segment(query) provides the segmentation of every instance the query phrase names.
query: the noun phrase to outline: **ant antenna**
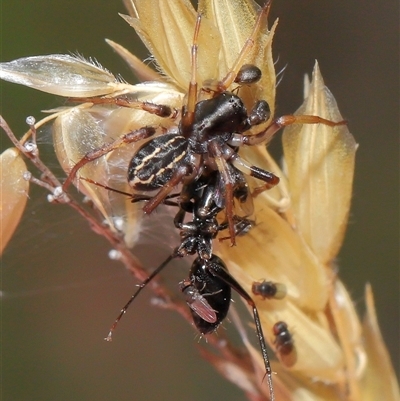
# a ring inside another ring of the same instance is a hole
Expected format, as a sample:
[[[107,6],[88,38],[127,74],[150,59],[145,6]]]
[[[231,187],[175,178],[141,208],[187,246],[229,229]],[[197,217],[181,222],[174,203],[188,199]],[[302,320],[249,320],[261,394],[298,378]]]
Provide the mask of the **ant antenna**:
[[[123,316],[127,311],[130,305],[143,289],[149,284],[152,279],[156,276],[168,265],[171,260],[177,256],[173,253],[156,269],[151,273],[149,277],[142,282],[139,286],[138,290],[133,294],[129,300],[121,310],[120,314],[118,316],[111,327],[109,332],[105,340],[109,342],[112,341],[112,335],[116,327]]]

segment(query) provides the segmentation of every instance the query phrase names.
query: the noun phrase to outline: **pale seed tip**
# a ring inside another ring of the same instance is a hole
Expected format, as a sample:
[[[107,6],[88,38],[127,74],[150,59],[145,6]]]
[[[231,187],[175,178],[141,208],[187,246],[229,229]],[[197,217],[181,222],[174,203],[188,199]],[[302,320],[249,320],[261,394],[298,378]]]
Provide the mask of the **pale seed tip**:
[[[121,252],[117,250],[113,249],[109,251],[108,256],[111,260],[120,260],[121,258]]]
[[[26,124],[30,126],[34,126],[34,125],[36,122],[35,118],[32,116],[28,116],[26,119]]]
[[[25,181],[30,181],[31,177],[32,177],[32,173],[29,171],[25,171],[22,176]]]
[[[24,147],[25,147],[26,152],[30,153],[34,153],[37,149],[37,147],[34,143],[30,142],[26,142],[28,143],[25,143]]]

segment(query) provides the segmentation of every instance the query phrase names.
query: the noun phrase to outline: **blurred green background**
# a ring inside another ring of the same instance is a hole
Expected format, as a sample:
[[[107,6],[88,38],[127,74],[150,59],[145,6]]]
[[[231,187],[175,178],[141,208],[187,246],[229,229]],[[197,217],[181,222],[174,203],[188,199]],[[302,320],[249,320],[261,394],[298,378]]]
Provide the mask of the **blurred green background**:
[[[102,341],[111,322],[132,291],[134,282],[119,264],[107,259],[108,244],[89,230],[86,223],[67,207],[49,205],[44,202],[45,192],[35,189],[23,222],[2,258],[2,396],[4,401],[63,400],[206,400],[229,399],[233,401],[245,399],[241,392],[216,374],[214,369],[197,357],[195,331],[175,314],[149,306],[150,294],[140,296],[120,327],[112,344]],[[341,111],[360,146],[357,156],[353,203],[346,240],[338,260],[341,276],[347,285],[359,310],[363,312],[363,290],[366,282],[371,282],[375,293],[377,310],[383,334],[393,361],[399,372],[399,283],[398,246],[399,198],[398,134],[399,130],[398,1],[375,2],[312,0],[301,2],[293,0],[274,0],[270,22],[279,15],[280,21],[273,45],[278,70],[288,65],[278,89],[277,114],[291,113],[301,104],[303,73],[310,73],[317,58],[326,83],[336,97]],[[132,82],[132,77],[128,69],[104,42],[102,38],[110,38],[130,49],[144,59],[148,52],[139,44],[133,31],[117,14],[125,11],[121,1],[72,0],[60,2],[48,0],[29,2],[18,0],[1,0],[1,61],[7,61],[24,56],[74,52],[97,58],[106,68]],[[32,114],[39,119],[41,110],[63,104],[59,98],[15,85],[1,82],[1,113],[17,134],[25,131],[25,117]],[[157,256],[150,241],[143,241],[138,251],[147,267],[156,266],[168,253],[170,248],[161,246]],[[167,278],[174,283],[186,275],[185,271],[171,267]],[[3,132],[0,137],[2,148],[10,146]],[[235,328],[227,322],[224,326],[231,332]]]

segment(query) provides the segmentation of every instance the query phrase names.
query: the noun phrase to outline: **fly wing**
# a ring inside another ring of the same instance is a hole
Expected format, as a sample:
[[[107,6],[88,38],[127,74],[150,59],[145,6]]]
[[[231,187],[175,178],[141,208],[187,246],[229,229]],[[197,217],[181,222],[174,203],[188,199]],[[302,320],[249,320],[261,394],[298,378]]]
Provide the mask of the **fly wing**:
[[[214,310],[203,296],[199,295],[192,302],[188,303],[189,307],[201,318],[207,322],[210,323],[214,323],[218,320],[217,319],[216,311]]]

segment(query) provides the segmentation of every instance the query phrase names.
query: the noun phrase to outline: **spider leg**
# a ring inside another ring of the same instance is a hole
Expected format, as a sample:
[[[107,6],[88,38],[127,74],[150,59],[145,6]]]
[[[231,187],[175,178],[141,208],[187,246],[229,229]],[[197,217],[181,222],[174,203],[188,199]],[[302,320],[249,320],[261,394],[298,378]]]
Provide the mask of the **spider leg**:
[[[264,184],[266,185],[259,186],[253,189],[252,193],[251,194],[253,198],[255,198],[265,191],[271,189],[271,185],[270,187],[268,184]]]
[[[177,185],[181,183],[185,176],[188,176],[192,171],[191,165],[183,165],[175,170],[171,178],[160,190],[156,195],[149,200],[143,208],[144,214],[149,214],[160,204],[167,198],[170,193]]]
[[[251,34],[247,39],[244,44],[234,64],[227,74],[222,80],[218,82],[217,87],[219,92],[225,92],[235,80],[241,68],[244,64],[245,59],[254,45],[258,34],[262,26],[264,19],[268,16],[272,1],[273,0],[268,0],[261,10],[258,16]]]
[[[260,133],[252,135],[243,135],[242,140],[242,144],[251,146],[259,144],[263,142],[268,142],[274,134],[284,127],[289,125],[296,124],[323,124],[332,127],[348,124],[346,120],[335,122],[318,116],[308,115],[285,115],[287,116],[282,116],[274,120],[267,128],[267,129]]]
[[[197,101],[197,90],[198,88],[196,75],[197,71],[197,62],[198,42],[198,38],[201,22],[201,16],[200,13],[197,17],[191,51],[191,77],[188,90],[187,103],[182,117],[181,124],[181,129],[184,135],[185,135],[192,125],[194,118],[194,114],[195,108]]]
[[[177,116],[178,111],[174,109],[167,105],[158,104],[146,101],[138,101],[130,100],[125,98],[117,97],[94,97],[90,98],[71,98],[68,100],[75,102],[88,102],[94,104],[112,104],[123,107],[135,109],[142,110],[160,117],[167,118],[169,117],[174,118]]]
[[[235,181],[228,166],[228,164],[223,155],[222,149],[220,145],[214,141],[211,141],[209,145],[209,149],[211,157],[213,157],[217,166],[219,172],[225,185],[225,206],[226,216],[228,224],[229,233],[231,240],[231,244],[232,246],[236,245],[235,238],[235,229],[233,207],[234,206],[233,193],[234,183]]]
[[[253,165],[251,165],[240,157],[239,155],[235,153],[230,160],[233,165],[239,170],[245,174],[246,174],[263,181],[266,183],[265,189],[270,189],[277,185],[280,181],[279,177],[268,171]]]
[[[69,186],[73,181],[77,175],[78,171],[84,166],[88,163],[93,161],[99,158],[116,149],[122,145],[132,143],[149,137],[155,134],[156,130],[152,127],[144,127],[137,130],[132,131],[122,136],[111,143],[105,144],[101,147],[92,151],[88,152],[79,162],[77,162],[70,172],[62,187],[63,191],[66,191]]]

